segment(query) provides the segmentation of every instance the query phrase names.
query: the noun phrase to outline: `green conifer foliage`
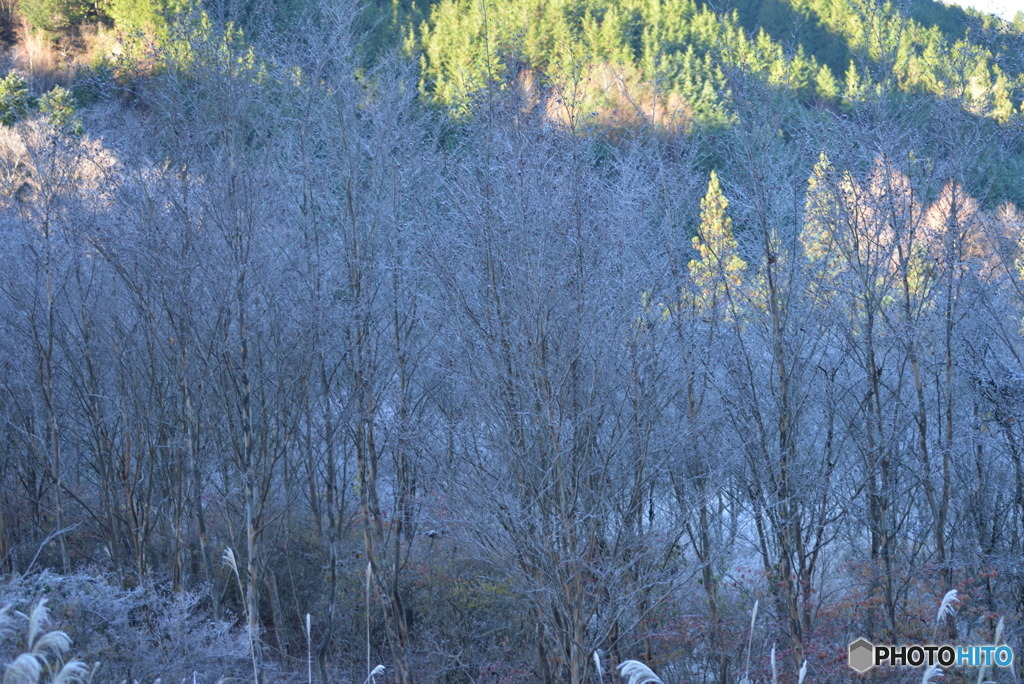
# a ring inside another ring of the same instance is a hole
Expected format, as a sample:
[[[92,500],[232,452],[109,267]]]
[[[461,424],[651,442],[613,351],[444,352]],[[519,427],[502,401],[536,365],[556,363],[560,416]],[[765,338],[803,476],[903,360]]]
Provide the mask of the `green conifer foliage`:
[[[29,90],[27,80],[20,74],[11,70],[4,79],[0,80],[0,124],[10,126],[26,116],[35,105],[35,101]]]
[[[39,105],[40,112],[44,115],[51,125],[72,135],[80,135],[84,130],[83,124],[77,113],[73,93],[67,89],[60,86],[56,86],[40,98]]]
[[[728,200],[723,194],[717,174],[711,170],[707,192],[701,201],[700,223],[696,234],[692,239],[692,245],[698,256],[689,262],[689,273],[698,292],[698,297],[704,308],[713,308],[726,302],[731,294],[742,285],[742,278],[747,266],[746,262],[741,258],[728,213]]]
[[[87,4],[81,0],[20,0],[19,7],[31,27],[52,37],[60,33],[69,31],[77,27],[86,17],[89,9]]]

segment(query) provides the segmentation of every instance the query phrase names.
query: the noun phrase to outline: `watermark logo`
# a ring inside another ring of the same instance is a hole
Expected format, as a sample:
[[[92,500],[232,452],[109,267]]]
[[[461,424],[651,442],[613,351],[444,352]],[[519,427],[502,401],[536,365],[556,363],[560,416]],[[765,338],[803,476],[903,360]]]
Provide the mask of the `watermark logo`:
[[[874,666],[873,658],[874,646],[864,638],[860,638],[849,645],[849,666],[859,673],[864,673]]]
[[[859,673],[864,673],[876,666],[884,665],[914,667],[927,666],[939,666],[946,668],[956,666],[983,667],[1009,667],[1013,662],[1014,656],[1013,651],[1008,645],[983,645],[963,646],[941,645],[875,645],[862,637],[848,645],[849,667]]]

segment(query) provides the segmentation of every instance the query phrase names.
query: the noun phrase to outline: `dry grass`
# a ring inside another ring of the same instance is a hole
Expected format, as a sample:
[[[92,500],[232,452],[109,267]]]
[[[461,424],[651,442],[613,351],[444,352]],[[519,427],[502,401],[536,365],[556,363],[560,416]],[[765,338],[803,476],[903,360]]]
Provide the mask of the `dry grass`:
[[[73,65],[78,66],[89,66],[94,65],[102,61],[116,58],[123,53],[123,48],[113,32],[99,25],[88,25],[80,28],[73,56]]]
[[[43,93],[58,85],[70,87],[77,71],[116,58],[120,51],[120,46],[113,33],[98,25],[82,25],[73,37],[64,37],[55,42],[40,32],[31,30],[23,24],[16,29],[16,39],[10,51],[9,66],[20,71],[26,75],[34,92]]]
[[[690,130],[693,120],[691,108],[678,95],[662,91],[652,83],[643,79],[635,67],[612,64],[598,64],[579,74],[576,82],[553,83],[540,71],[530,68],[521,69],[514,77],[514,85],[522,99],[524,111],[539,110],[547,122],[564,127],[607,130],[615,138],[629,131],[640,129],[678,133]]]
[[[29,30],[23,25],[18,31],[18,39],[11,52],[14,67],[26,75],[32,88],[37,92],[46,92],[56,85],[66,85],[69,80],[66,55],[55,45],[40,33]]]

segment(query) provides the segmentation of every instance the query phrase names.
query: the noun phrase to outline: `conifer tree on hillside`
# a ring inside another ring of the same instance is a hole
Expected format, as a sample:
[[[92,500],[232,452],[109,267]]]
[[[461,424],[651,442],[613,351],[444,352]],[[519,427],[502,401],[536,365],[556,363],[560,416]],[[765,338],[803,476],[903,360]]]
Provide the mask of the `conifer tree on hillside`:
[[[739,253],[739,246],[733,233],[731,220],[728,214],[728,201],[722,191],[717,173],[711,170],[707,191],[701,202],[701,216],[696,235],[692,239],[692,245],[698,256],[689,262],[689,272],[707,308],[711,308],[732,303],[731,299],[742,284],[742,277],[747,265]]]

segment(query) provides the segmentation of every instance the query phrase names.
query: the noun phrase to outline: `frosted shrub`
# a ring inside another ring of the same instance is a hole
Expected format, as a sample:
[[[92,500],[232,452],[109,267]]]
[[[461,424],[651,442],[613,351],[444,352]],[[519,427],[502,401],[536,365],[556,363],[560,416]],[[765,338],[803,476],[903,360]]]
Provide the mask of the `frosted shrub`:
[[[244,635],[226,622],[216,622],[205,617],[201,594],[185,592],[176,595],[151,585],[125,589],[108,584],[104,579],[83,573],[63,577],[46,572],[39,575],[15,580],[0,588],[0,604],[28,605],[39,596],[47,598],[52,620],[74,640],[74,655],[87,663],[99,663],[95,680],[152,682],[161,677],[165,681],[191,681],[195,673],[198,681],[212,681],[245,673],[248,666],[248,653]],[[10,650],[5,644],[4,661],[10,660]]]

